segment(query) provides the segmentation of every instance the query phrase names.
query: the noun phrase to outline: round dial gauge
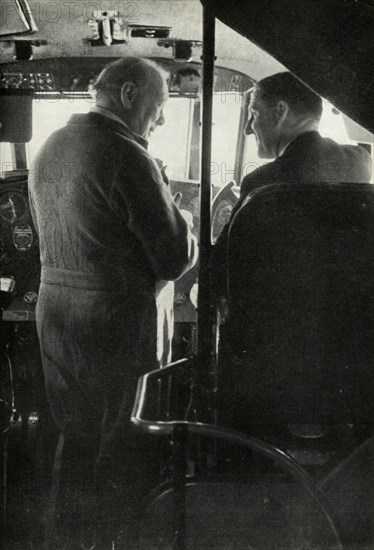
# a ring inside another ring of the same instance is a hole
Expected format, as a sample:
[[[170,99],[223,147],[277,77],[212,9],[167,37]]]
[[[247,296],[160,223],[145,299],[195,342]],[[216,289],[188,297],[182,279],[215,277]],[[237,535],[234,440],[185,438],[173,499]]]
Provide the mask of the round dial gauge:
[[[233,205],[229,200],[223,199],[218,205],[213,215],[212,224],[212,231],[213,243],[215,243],[223,228],[230,220],[231,213],[233,209]]]
[[[9,224],[13,224],[20,221],[24,218],[27,211],[27,205],[26,198],[19,192],[15,191],[11,191],[0,194],[0,215],[3,221]]]

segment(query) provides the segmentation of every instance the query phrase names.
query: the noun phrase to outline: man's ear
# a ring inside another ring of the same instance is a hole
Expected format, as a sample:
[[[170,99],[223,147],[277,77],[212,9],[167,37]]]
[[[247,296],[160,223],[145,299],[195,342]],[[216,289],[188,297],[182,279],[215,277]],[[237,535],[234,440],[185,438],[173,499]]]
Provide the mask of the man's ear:
[[[137,95],[138,89],[136,85],[133,82],[129,81],[131,82],[126,82],[122,85],[121,90],[121,101],[125,109],[127,109],[131,108]]]
[[[286,101],[280,100],[277,104],[275,110],[275,118],[276,122],[278,125],[283,123],[287,117],[289,113],[290,109],[289,105]]]

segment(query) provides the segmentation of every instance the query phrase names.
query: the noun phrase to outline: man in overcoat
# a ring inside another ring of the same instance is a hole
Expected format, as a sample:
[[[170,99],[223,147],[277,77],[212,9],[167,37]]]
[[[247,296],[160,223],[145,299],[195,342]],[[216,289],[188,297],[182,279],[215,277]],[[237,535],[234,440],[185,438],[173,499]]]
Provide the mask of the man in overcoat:
[[[157,163],[147,151],[147,141],[152,131],[164,123],[163,108],[168,97],[167,74],[155,64],[138,58],[127,57],[113,62],[102,71],[94,85],[96,103],[89,113],[73,115],[67,124],[49,137],[37,155],[30,182],[30,202],[40,241],[42,272],[36,314],[48,399],[54,420],[61,435],[59,445],[59,486],[56,509],[57,546],[71,550],[96,544],[95,548],[111,548],[119,522],[123,530],[141,497],[135,495],[154,460],[147,446],[132,429],[129,422],[138,377],[157,366],[156,343],[157,320],[155,289],[159,282],[178,279],[191,265],[195,255],[193,239],[188,226],[175,204]],[[49,538],[56,538],[49,527]]]

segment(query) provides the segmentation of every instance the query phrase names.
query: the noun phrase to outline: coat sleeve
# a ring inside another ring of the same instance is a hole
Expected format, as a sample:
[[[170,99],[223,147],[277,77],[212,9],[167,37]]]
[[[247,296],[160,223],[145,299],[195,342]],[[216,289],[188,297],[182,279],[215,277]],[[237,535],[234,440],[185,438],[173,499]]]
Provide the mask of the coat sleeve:
[[[28,194],[30,210],[31,215],[36,232],[39,236],[39,229],[37,221],[36,210],[34,199],[33,195],[32,194],[29,188]]]
[[[125,174],[120,171],[116,174],[117,189],[126,207],[128,218],[128,228],[134,233],[141,244],[147,258],[157,279],[174,280],[190,269],[196,260],[197,252],[196,241],[182,215],[175,204],[168,188],[155,161],[146,151],[142,152],[137,152],[126,160]]]

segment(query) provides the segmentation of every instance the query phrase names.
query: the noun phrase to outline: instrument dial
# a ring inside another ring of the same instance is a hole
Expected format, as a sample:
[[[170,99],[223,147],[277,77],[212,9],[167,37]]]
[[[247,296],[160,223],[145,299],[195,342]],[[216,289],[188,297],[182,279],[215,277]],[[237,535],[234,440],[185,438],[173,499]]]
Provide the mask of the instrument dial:
[[[225,225],[229,222],[233,208],[233,204],[229,200],[223,199],[222,200],[217,207],[217,208],[213,214],[212,225],[212,231],[213,243],[215,243]]]
[[[10,191],[0,195],[0,215],[3,221],[7,223],[12,225],[17,222],[20,222],[24,218],[27,211],[27,204],[26,199],[20,192],[14,191]]]

